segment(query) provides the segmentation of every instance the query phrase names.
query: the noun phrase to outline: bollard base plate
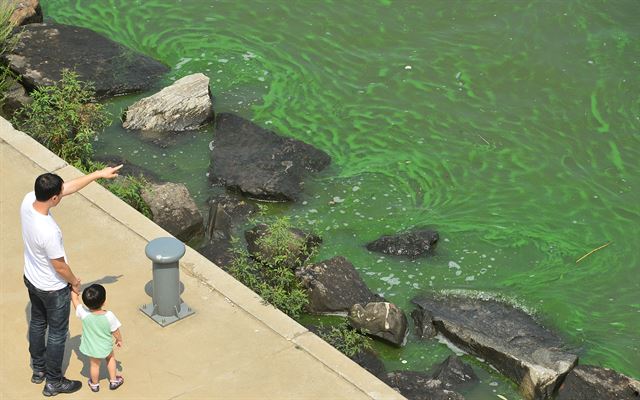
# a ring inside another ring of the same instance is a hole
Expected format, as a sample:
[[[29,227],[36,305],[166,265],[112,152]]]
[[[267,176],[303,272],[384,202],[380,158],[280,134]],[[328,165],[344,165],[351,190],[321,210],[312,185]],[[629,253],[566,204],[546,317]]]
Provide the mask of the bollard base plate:
[[[167,316],[162,316],[155,313],[155,307],[152,303],[141,306],[140,310],[149,317],[163,327],[182,319],[195,313],[186,303],[182,302],[178,311],[177,315]]]

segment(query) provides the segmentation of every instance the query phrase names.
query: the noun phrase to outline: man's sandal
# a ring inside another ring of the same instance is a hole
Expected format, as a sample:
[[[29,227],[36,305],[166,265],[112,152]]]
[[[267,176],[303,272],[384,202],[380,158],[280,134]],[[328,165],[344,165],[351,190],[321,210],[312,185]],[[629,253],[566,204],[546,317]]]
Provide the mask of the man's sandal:
[[[121,386],[124,382],[124,378],[121,376],[116,376],[116,378],[115,380],[111,380],[109,384],[109,389],[111,390],[115,390]]]
[[[87,383],[92,392],[98,392],[100,388],[100,387],[99,383],[93,384],[90,378]]]

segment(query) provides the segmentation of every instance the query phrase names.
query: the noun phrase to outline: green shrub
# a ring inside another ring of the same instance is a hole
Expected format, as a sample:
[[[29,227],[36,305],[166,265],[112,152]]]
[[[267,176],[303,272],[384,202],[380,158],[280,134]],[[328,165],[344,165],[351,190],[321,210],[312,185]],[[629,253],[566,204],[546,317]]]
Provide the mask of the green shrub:
[[[361,351],[371,349],[371,339],[355,330],[346,321],[341,324],[336,326],[332,326],[328,328],[321,326],[319,336],[324,340],[340,351],[348,357],[353,357]]]
[[[234,259],[229,268],[230,273],[241,282],[261,296],[264,301],[276,307],[288,315],[295,318],[299,317],[308,303],[307,295],[288,263],[290,256],[289,250],[293,245],[290,241],[295,240],[290,233],[291,226],[289,220],[283,216],[273,221],[264,237],[259,239],[259,244],[267,246],[270,250],[269,257],[264,257],[259,260],[252,259],[246,250],[238,247],[237,240]]]
[[[79,168],[90,169],[93,152],[92,142],[99,132],[110,123],[110,117],[103,105],[92,102],[94,98],[94,91],[91,84],[79,81],[77,73],[67,70],[63,70],[61,80],[52,86],[39,87],[31,95],[34,101],[18,111],[17,115],[14,119],[16,126],[29,134],[67,162]]]
[[[148,218],[152,220],[152,213],[148,205],[142,197],[142,192],[149,183],[142,177],[128,176],[123,176],[111,181],[101,182],[106,188]]]

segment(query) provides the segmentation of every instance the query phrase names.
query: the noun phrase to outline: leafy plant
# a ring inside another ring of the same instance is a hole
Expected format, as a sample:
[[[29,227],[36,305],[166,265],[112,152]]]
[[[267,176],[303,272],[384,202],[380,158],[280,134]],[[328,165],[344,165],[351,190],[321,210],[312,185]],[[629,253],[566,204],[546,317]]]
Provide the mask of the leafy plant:
[[[34,101],[20,110],[14,120],[19,129],[25,131],[56,154],[74,166],[79,167],[89,168],[93,153],[92,140],[96,137],[97,133],[110,123],[110,117],[103,105],[94,102],[94,92],[92,84],[79,81],[77,73],[64,69],[61,80],[52,86],[39,87],[31,95]]]
[[[372,349],[371,339],[354,329],[345,321],[341,324],[327,328],[321,325],[320,329],[319,336],[334,347],[349,357],[353,357],[361,351]]]
[[[142,197],[142,192],[149,183],[142,177],[128,176],[124,176],[112,181],[101,182],[107,189],[130,205],[151,220],[152,216],[152,213],[148,205]]]
[[[260,250],[254,255],[259,262],[270,265],[287,267],[293,270],[303,265],[308,259],[314,255],[316,248],[310,239],[313,235],[294,231],[289,217],[279,217],[271,220],[266,229],[266,233],[255,240],[256,244]]]
[[[270,249],[267,256],[260,257],[257,261],[253,259],[244,248],[239,247],[236,239],[235,244],[235,256],[229,268],[230,273],[237,279],[261,296],[264,301],[271,304],[295,319],[300,316],[308,302],[307,294],[296,277],[292,269],[288,263],[291,259],[289,249],[293,246],[291,242],[297,240],[290,235],[291,226],[289,220],[283,216],[275,219],[264,236],[257,241],[262,246],[266,246]]]

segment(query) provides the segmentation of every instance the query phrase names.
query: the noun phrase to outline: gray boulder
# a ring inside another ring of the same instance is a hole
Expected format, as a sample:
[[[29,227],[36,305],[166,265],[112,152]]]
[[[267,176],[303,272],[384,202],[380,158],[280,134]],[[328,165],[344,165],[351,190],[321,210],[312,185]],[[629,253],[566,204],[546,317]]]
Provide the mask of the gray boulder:
[[[296,270],[296,275],[305,289],[309,298],[308,311],[312,313],[347,313],[355,303],[368,303],[374,301],[382,301],[381,297],[371,292],[359,275],[353,265],[345,258],[340,255],[331,259],[302,267]]]
[[[127,109],[123,125],[124,129],[135,130],[170,132],[178,132],[198,129],[211,120],[214,116],[209,85],[209,78],[200,72],[182,78],[152,96],[143,98],[132,105]]]
[[[628,377],[610,369],[595,366],[585,365],[579,365],[572,370],[567,376],[560,388],[556,400],[582,400],[587,399],[610,400],[636,400],[640,399],[640,381]]]
[[[23,86],[14,79],[8,79],[8,86],[2,105],[1,113],[9,119],[19,110],[33,101],[31,97],[27,93]]]
[[[10,18],[10,22],[16,26],[24,25],[34,23],[41,23],[43,20],[43,15],[39,0],[6,0],[10,3],[13,3],[14,11]]]
[[[394,371],[382,376],[381,380],[391,387],[398,391],[409,400],[465,400],[462,395],[454,391],[445,388],[441,381],[432,378],[429,374],[413,371]]]
[[[8,63],[11,70],[20,75],[22,84],[30,91],[41,86],[51,86],[61,79],[61,71],[65,69],[76,70],[80,80],[94,83],[97,98],[105,98],[145,90],[151,87],[168,70],[166,66],[146,56],[127,48],[88,29],[79,27],[53,23],[35,23],[24,26],[17,45],[12,52],[3,56],[3,60]]]
[[[272,201],[295,201],[303,188],[303,181],[307,173],[322,171],[330,162],[330,158],[326,153],[298,140],[282,137],[234,114],[222,113],[216,117],[214,139],[208,178],[215,184],[219,184],[253,198]]]
[[[487,361],[499,371],[519,384],[521,392],[526,399],[546,399],[551,397],[569,371],[576,365],[578,357],[565,351],[563,342],[558,336],[541,326],[530,316],[524,312],[511,306],[495,300],[476,299],[458,296],[432,296],[414,298],[413,303],[433,313],[433,322],[437,330],[460,348]]]
[[[350,310],[348,319],[351,326],[371,336],[380,338],[398,347],[403,346],[405,343],[408,330],[407,325],[407,319],[403,311],[393,304],[388,302],[372,302],[363,306],[362,304],[355,304]]]
[[[153,221],[159,225],[177,238],[185,242],[189,240],[203,230],[203,219],[194,201],[190,195],[188,190],[184,184],[180,184],[169,182],[161,184],[150,184],[142,193],[142,197],[149,206],[153,216]]]
[[[384,236],[374,241],[367,244],[366,248],[370,251],[378,252],[391,255],[400,256],[406,256],[414,258],[425,255],[429,255],[434,252],[440,237],[436,231],[428,230],[419,230],[400,234],[388,236]]]

